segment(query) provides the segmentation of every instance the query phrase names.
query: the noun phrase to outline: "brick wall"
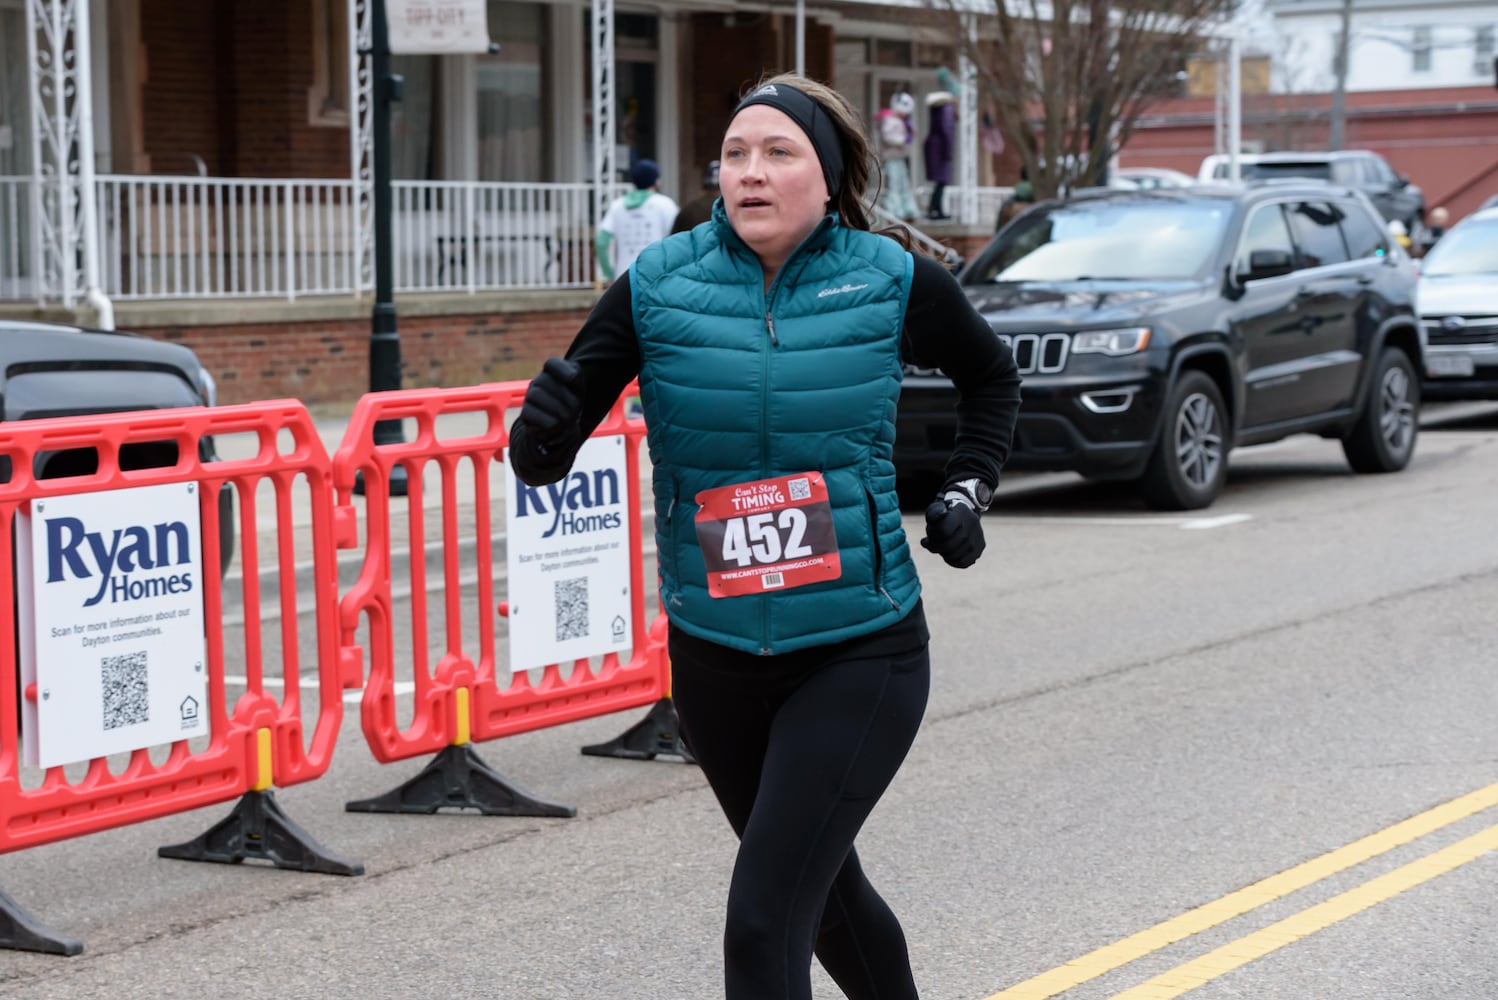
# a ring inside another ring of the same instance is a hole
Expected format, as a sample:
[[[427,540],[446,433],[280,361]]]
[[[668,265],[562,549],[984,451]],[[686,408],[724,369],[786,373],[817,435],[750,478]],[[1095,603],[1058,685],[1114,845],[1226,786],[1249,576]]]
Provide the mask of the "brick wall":
[[[144,152],[150,156],[152,173],[196,173],[188,153],[203,157],[210,174],[219,176],[332,178],[349,176],[348,125],[313,125],[309,120],[308,92],[314,81],[312,6],[303,0],[141,0],[140,15],[146,74],[141,93]]]
[[[309,405],[352,403],[369,388],[368,343],[370,322],[365,319],[202,326],[132,327],[135,331],[191,347],[218,381],[220,403],[229,404],[276,398],[298,398]],[[403,387],[456,387],[531,377],[547,356],[563,353],[587,315],[585,310],[544,312],[400,317]]]

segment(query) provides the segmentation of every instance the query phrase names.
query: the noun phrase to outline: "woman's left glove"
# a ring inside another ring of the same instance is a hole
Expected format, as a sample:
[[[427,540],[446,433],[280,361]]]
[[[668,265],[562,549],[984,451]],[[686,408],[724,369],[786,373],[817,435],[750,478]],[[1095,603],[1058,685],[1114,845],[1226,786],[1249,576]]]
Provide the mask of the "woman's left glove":
[[[947,498],[934,501],[926,510],[927,532],[921,543],[924,548],[939,555],[952,567],[966,568],[974,564],[986,547],[979,512],[963,500]]]

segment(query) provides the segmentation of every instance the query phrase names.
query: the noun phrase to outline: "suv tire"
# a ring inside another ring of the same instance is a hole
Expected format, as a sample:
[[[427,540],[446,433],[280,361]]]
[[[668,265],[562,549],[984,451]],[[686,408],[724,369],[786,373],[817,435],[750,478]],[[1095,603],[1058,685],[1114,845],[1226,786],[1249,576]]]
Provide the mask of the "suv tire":
[[[1416,443],[1420,397],[1419,379],[1407,355],[1399,348],[1385,347],[1379,355],[1362,412],[1353,428],[1342,440],[1343,451],[1353,470],[1360,473],[1385,473],[1402,470],[1411,459]]]
[[[1139,492],[1152,507],[1171,510],[1199,509],[1210,505],[1219,494],[1226,479],[1227,463],[1225,408],[1220,390],[1215,382],[1202,371],[1188,370],[1182,372],[1168,394],[1159,438],[1137,485]]]

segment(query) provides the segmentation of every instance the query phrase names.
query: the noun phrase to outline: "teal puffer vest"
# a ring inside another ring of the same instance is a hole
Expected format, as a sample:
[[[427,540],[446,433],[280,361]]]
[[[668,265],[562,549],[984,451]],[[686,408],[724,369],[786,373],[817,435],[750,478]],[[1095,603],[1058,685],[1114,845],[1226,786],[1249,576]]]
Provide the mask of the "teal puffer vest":
[[[639,255],[630,272],[634,319],[643,362],[639,379],[652,462],[662,606],[674,624],[692,635],[764,656],[850,639],[892,625],[910,611],[921,590],[901,523],[892,460],[895,410],[902,380],[901,335],[913,269],[910,255],[889,238],[845,227],[829,214],[783,265],[767,293],[759,261],[730,228],[719,204],[713,221],[652,245]],[[839,579],[764,593],[712,598],[694,520],[700,491],[805,471],[820,471],[827,485],[841,567]]]

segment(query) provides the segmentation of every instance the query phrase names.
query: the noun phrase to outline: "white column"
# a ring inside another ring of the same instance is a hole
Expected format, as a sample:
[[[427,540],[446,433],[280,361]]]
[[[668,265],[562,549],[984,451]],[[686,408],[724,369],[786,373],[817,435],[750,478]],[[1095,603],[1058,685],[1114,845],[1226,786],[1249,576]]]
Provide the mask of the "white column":
[[[615,93],[614,28],[614,0],[591,0],[590,40],[592,59],[592,93],[593,113],[592,132],[593,154],[593,181],[596,193],[595,219],[600,220],[608,205],[616,176],[615,163],[616,131],[614,117]]]
[[[548,8],[550,49],[549,64],[557,69],[551,79],[548,133],[552,138],[556,167],[556,179],[566,184],[588,180],[591,164],[587,163],[585,133],[576,126],[585,119],[589,99],[576,61],[585,43],[583,23],[577,8],[569,5],[554,5]]]
[[[1241,179],[1240,164],[1242,131],[1241,122],[1241,37],[1235,24],[1229,39],[1229,57],[1228,116],[1227,135],[1229,164],[1228,179],[1235,184]]]
[[[979,126],[978,78],[976,65],[968,56],[969,48],[976,45],[977,33],[977,20],[975,14],[964,15],[963,24],[967,44],[959,50],[958,75],[961,82],[960,106],[958,125],[957,161],[959,166],[958,182],[962,192],[957,214],[958,222],[969,226],[977,224],[977,198],[979,145],[978,140]]]
[[[442,118],[442,134],[441,179],[470,181],[478,179],[478,117],[476,108],[477,72],[476,56],[472,54],[451,54],[437,57],[440,80],[441,107],[438,111]]]
[[[661,188],[681,203],[696,189],[697,179],[681,177],[680,136],[681,81],[679,71],[679,26],[674,12],[667,11],[659,16],[656,102],[655,115],[657,126],[657,158],[661,173]]]

